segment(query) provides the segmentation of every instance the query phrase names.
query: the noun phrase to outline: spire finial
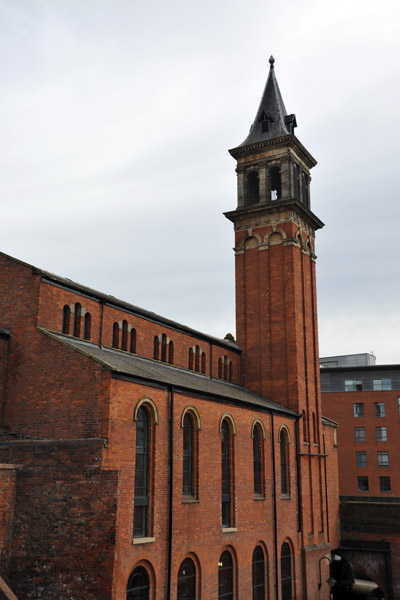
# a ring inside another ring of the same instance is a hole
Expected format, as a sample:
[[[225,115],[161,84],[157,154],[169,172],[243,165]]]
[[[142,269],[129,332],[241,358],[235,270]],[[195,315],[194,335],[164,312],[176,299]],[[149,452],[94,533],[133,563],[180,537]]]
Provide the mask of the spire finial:
[[[275,60],[273,56],[271,55],[269,59],[270,67],[270,69],[273,69],[274,68],[274,64]]]

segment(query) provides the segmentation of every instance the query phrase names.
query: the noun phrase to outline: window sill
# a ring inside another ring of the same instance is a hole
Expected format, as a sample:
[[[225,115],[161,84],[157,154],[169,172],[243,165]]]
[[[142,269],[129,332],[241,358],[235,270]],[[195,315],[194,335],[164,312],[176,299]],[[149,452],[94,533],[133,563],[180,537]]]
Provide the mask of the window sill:
[[[223,533],[232,533],[237,532],[237,528],[235,527],[230,527],[226,528],[222,528],[221,531]]]
[[[308,446],[310,445],[310,442],[306,441],[303,441],[303,445]]]
[[[155,537],[144,537],[142,538],[133,538],[132,540],[132,544],[134,545],[141,544],[145,544],[155,542]]]
[[[281,496],[281,500],[291,500],[291,496],[288,494],[282,494]]]
[[[253,500],[254,499],[256,501],[265,501],[266,499],[263,495],[259,494],[254,494]]]
[[[199,503],[199,499],[193,496],[183,496],[182,499],[182,504],[197,503]]]

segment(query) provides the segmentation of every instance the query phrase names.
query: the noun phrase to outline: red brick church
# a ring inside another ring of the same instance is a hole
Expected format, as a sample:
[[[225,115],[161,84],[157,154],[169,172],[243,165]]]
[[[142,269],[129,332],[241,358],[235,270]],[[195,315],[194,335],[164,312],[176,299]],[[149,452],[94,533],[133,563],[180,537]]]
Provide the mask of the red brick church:
[[[271,56],[268,79],[252,128],[244,142],[229,152],[237,162],[238,194],[237,207],[224,215],[234,224],[236,272],[236,339],[221,340],[0,253],[0,587],[7,598],[54,600],[293,600],[329,598],[329,557],[338,542],[338,497],[335,423],[322,416],[319,375],[314,238],[322,223],[310,209],[310,170],[317,162],[295,136],[296,116],[287,114],[279,89]]]

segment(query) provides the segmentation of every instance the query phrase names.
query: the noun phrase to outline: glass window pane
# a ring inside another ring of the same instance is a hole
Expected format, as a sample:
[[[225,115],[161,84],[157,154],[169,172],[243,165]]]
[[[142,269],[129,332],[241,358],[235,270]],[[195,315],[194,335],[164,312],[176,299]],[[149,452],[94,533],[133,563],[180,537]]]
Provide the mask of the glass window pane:
[[[233,600],[233,563],[232,558],[229,552],[225,551],[220,557],[218,573],[218,600]]]
[[[128,581],[127,588],[126,600],[149,600],[149,578],[146,570],[142,567],[137,567],[132,573]]]
[[[282,600],[292,600],[292,583],[291,560],[291,555],[290,548],[289,544],[285,542],[282,546],[281,551],[281,594]]]
[[[196,575],[195,566],[193,562],[190,558],[186,558],[182,563],[178,573],[178,585],[177,600],[196,600]]]

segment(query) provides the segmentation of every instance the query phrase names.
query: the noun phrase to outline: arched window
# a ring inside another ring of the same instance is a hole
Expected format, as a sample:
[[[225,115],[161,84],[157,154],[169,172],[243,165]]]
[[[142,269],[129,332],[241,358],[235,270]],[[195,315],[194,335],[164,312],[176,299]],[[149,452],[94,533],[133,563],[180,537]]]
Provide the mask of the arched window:
[[[278,166],[274,166],[269,170],[270,186],[270,200],[275,200],[281,198],[281,175],[280,170]]]
[[[233,574],[233,562],[232,557],[229,551],[224,551],[219,560],[218,567],[218,600],[233,600],[234,597],[233,586],[234,579]]]
[[[201,357],[201,371],[204,375],[206,372],[206,356],[205,352],[202,352]]]
[[[227,357],[225,355],[224,359],[224,363],[223,376],[224,380],[228,380],[228,362],[229,362]]]
[[[131,329],[130,338],[130,352],[132,353],[136,353],[136,329],[134,328]]]
[[[159,340],[158,336],[155,336],[154,339],[154,346],[153,357],[155,360],[159,360]]]
[[[231,456],[231,440],[230,429],[226,419],[222,422],[221,431],[221,448],[222,470],[222,528],[228,528],[232,526],[232,508],[231,504],[232,496]]]
[[[302,173],[301,184],[302,182],[302,188],[301,192],[302,198],[301,198],[303,203],[304,203],[307,207],[309,203],[308,200],[308,184],[307,177],[305,173]]]
[[[259,186],[259,175],[257,171],[251,171],[247,174],[246,181],[246,205],[250,206],[258,203],[260,199]]]
[[[294,194],[294,198],[300,200],[299,193],[299,174],[297,164],[293,163],[293,179],[294,187],[293,185]]]
[[[191,348],[189,348],[189,357],[188,366],[190,370],[193,370],[193,349]]]
[[[200,349],[198,345],[196,345],[195,350],[195,371],[198,372],[200,371]]]
[[[194,437],[193,432],[193,423],[190,416],[187,412],[184,417],[183,426],[183,486],[182,490],[184,495],[194,496],[194,479],[193,446]]]
[[[281,495],[289,495],[290,491],[289,482],[289,455],[288,438],[287,433],[283,428],[280,432],[280,455],[281,477]]]
[[[162,362],[166,362],[167,358],[167,338],[166,334],[162,334],[161,349],[161,360]]]
[[[170,341],[168,345],[168,362],[169,364],[173,364],[174,358],[174,345],[172,341]]]
[[[64,305],[63,310],[62,332],[69,335],[70,329],[70,319],[71,311],[69,305]]]
[[[262,434],[260,426],[256,424],[253,429],[253,456],[254,478],[254,494],[263,495],[262,467]]]
[[[228,372],[228,380],[231,382],[233,378],[233,366],[232,361],[229,361]]]
[[[315,413],[313,411],[312,415],[313,429],[313,440],[314,444],[317,444],[318,442],[317,428],[316,419]]]
[[[223,362],[222,358],[219,358],[218,363],[218,376],[221,380],[223,376]]]
[[[121,349],[125,351],[127,351],[128,343],[128,324],[126,320],[123,320],[122,325],[122,338]]]
[[[282,600],[292,600],[292,562],[290,546],[287,542],[283,542],[281,550],[281,596]]]
[[[126,596],[126,600],[149,600],[149,589],[150,585],[148,573],[144,567],[139,566],[132,572],[129,578],[127,586]]]
[[[84,339],[86,340],[90,340],[91,334],[91,317],[90,313],[86,312],[85,314],[84,321]]]
[[[149,416],[145,406],[140,406],[137,412],[136,423],[136,450],[135,473],[134,510],[134,537],[147,537],[148,533],[148,518],[149,496],[148,482],[149,478]]]
[[[305,410],[302,410],[302,417],[303,435],[303,442],[307,442],[307,427],[306,414]]]
[[[257,545],[253,553],[252,562],[252,589],[253,593],[252,598],[254,600],[265,600],[265,561],[264,552],[261,546]]]
[[[119,347],[119,335],[120,331],[119,324],[118,322],[114,322],[113,327],[113,334],[112,347],[118,349]]]
[[[178,574],[178,581],[177,600],[196,600],[196,572],[194,563],[192,559],[186,558],[181,564]]]
[[[74,322],[73,335],[76,337],[80,337],[81,319],[81,304],[76,302],[75,307],[74,318]]]

